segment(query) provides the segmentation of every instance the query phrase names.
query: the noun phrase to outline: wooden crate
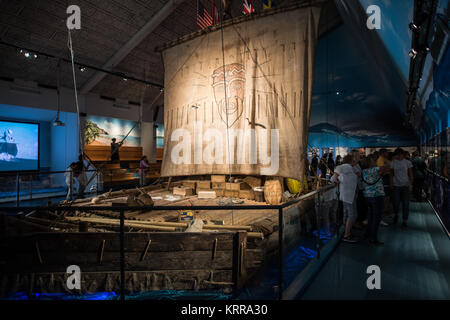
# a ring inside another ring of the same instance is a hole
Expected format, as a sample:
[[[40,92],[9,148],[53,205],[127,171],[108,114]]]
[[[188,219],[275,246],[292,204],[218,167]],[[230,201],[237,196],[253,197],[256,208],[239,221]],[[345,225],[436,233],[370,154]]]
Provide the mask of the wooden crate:
[[[196,181],[194,180],[182,180],[181,183],[181,185],[187,188],[190,188],[194,190],[196,189]]]
[[[247,183],[251,188],[262,186],[262,179],[260,178],[249,176],[247,176],[243,181]]]
[[[226,183],[225,190],[228,190],[228,192],[231,188],[232,191],[239,191],[240,189],[240,183]]]
[[[244,189],[239,191],[239,198],[244,199],[253,200],[255,199],[255,195],[253,190],[251,189]]]
[[[234,198],[239,198],[239,190],[233,190],[232,189],[231,194],[229,189],[225,189],[224,192],[224,197],[230,197],[230,196]]]
[[[202,190],[204,191],[197,191],[198,199],[212,199],[216,198],[216,192],[213,190]]]
[[[211,189],[211,181],[197,181],[196,188],[202,190],[207,190]]]
[[[212,182],[211,184],[213,189],[225,189],[226,185],[226,183],[224,182]]]
[[[225,179],[225,175],[211,175],[211,182],[215,183],[219,183],[227,181]]]
[[[174,195],[189,196],[194,194],[193,190],[192,188],[188,188],[183,186],[178,186],[173,188],[173,193]]]

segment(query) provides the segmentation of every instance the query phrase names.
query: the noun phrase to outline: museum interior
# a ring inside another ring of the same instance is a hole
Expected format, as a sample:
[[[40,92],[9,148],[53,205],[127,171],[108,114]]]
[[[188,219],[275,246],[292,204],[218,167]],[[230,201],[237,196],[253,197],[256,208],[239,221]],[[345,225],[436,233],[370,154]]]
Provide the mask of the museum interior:
[[[449,0],[49,0],[0,1],[0,300],[450,300],[450,185],[448,181],[450,100]]]

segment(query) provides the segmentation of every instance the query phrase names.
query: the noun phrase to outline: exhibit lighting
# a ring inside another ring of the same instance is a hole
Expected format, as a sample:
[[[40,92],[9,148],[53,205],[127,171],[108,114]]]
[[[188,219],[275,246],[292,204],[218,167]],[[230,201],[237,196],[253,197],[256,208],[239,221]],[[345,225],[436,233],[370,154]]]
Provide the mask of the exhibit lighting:
[[[59,126],[61,127],[66,125],[61,121],[62,120],[57,119],[53,122],[53,126]],[[58,116],[59,118],[59,115]]]
[[[19,52],[19,54],[23,55],[25,58],[29,59],[34,58],[32,59],[37,59],[38,57],[39,56],[35,53],[30,52],[22,49],[20,49]]]
[[[411,49],[409,52],[409,56],[414,59],[415,59],[417,55],[417,51],[415,49]]]
[[[420,27],[416,24],[413,22],[412,21],[409,25],[410,30],[413,32],[418,32],[420,29]]]

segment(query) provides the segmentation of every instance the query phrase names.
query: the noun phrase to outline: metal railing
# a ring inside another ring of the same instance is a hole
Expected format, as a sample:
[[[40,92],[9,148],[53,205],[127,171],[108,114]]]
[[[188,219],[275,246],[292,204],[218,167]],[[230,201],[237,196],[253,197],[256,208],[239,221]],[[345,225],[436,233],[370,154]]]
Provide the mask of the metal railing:
[[[314,197],[315,201],[315,215],[316,223],[315,228],[317,233],[316,246],[317,252],[316,259],[320,259],[322,247],[321,234],[321,210],[324,201],[321,199],[324,194],[329,191],[337,188],[333,185],[326,186],[279,205],[231,205],[209,206],[200,205],[186,206],[177,205],[167,206],[131,206],[127,207],[119,206],[98,206],[94,207],[76,206],[30,206],[18,208],[12,207],[0,207],[0,213],[17,213],[29,210],[30,211],[50,210],[59,214],[62,212],[71,212],[80,211],[85,212],[94,211],[110,211],[119,212],[120,228],[119,226],[120,248],[120,300],[125,301],[125,267],[126,263],[125,258],[125,227],[125,211],[151,211],[166,210],[170,211],[187,210],[207,210],[211,211],[222,210],[249,210],[256,213],[260,210],[276,210],[278,213],[278,267],[279,271],[278,278],[278,299],[283,300],[284,282],[284,234],[285,228],[284,215],[284,210],[298,204],[302,201]],[[336,218],[336,230],[338,230],[342,224]],[[333,237],[340,237],[340,233],[336,231]]]
[[[54,181],[49,183],[48,189],[60,189],[64,188],[64,195],[70,190],[70,201],[75,197],[83,196],[83,193],[75,193],[73,192],[75,184],[75,178],[72,171],[48,171],[46,172],[20,172],[4,173],[0,174],[0,178],[2,181],[3,188],[7,193],[7,185],[13,185],[12,179],[15,179],[15,191],[14,189],[16,206],[19,207],[22,200],[34,200],[40,197],[33,197],[34,194],[33,181],[39,181],[47,179]],[[86,175],[92,174],[96,174],[97,178],[95,182],[95,187],[96,193],[102,190],[100,180],[104,173],[104,171],[100,172],[99,170],[85,170]],[[70,173],[70,186],[66,184],[66,173]],[[49,195],[40,198],[51,198],[54,196],[49,196],[50,192],[43,193]],[[27,183],[30,185],[23,189],[23,183]],[[92,182],[84,187],[87,188],[93,184]],[[27,195],[26,199],[21,199],[23,195]],[[63,193],[61,189],[58,193]],[[58,195],[63,197],[63,194]],[[113,171],[111,170],[111,176]],[[44,188],[40,190],[46,190]]]
[[[426,169],[427,176],[426,181],[426,187],[425,187],[428,200],[443,228],[447,235],[450,237],[450,184],[448,178],[430,170]]]
[[[72,171],[58,171],[36,172],[6,172],[0,174],[0,181],[2,181],[2,187],[5,193],[14,193],[14,196],[3,196],[8,199],[2,202],[13,202],[15,198],[16,207],[19,207],[21,201],[59,197],[70,194],[69,200],[87,195],[97,194],[103,191],[103,186],[108,184],[109,188],[115,184],[114,176],[118,169],[105,169],[99,168],[95,169],[83,170],[87,177],[87,183],[82,193],[79,189],[75,193],[76,180]],[[41,193],[45,196],[40,197],[36,197],[37,193],[33,185],[33,181],[39,181],[47,178],[56,182],[50,183],[49,189],[65,189],[59,190],[58,195],[49,195],[53,192]],[[119,181],[123,184],[130,182],[138,182],[138,178],[134,178],[127,181]],[[65,175],[70,172],[70,185],[67,185]],[[9,191],[7,185],[15,186]],[[138,168],[131,169],[132,170],[138,171]],[[24,188],[24,183],[28,184]]]

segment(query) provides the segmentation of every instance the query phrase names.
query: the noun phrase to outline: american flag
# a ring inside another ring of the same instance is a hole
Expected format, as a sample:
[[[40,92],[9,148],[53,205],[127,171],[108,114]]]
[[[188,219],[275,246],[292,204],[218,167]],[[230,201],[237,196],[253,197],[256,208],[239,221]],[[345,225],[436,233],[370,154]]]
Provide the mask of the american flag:
[[[201,2],[202,1],[197,1],[197,25],[201,28],[203,29],[209,26],[213,25],[213,19]]]
[[[243,10],[242,12],[246,15],[247,15],[254,12],[255,11],[254,8],[251,3],[251,0],[243,0]]]

